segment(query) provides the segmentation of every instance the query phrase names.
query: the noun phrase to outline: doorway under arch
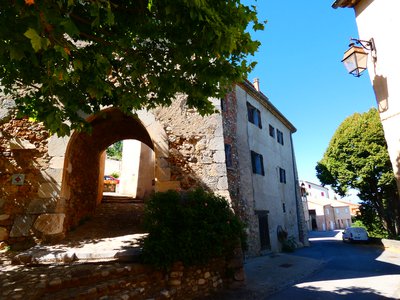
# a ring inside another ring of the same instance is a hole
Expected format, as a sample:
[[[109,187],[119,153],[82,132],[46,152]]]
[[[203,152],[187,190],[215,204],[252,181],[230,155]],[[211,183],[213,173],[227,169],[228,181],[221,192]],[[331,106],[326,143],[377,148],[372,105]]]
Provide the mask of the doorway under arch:
[[[66,228],[67,230],[76,225],[83,219],[93,214],[102,197],[103,187],[104,163],[104,152],[107,147],[120,140],[134,139],[146,145],[154,152],[154,145],[150,136],[146,129],[138,118],[123,114],[119,109],[113,108],[109,108],[104,110],[100,113],[88,119],[92,127],[92,134],[75,132],[71,137],[66,150],[65,156],[62,189],[61,194],[67,204],[66,219]],[[152,172],[154,175],[154,165]]]

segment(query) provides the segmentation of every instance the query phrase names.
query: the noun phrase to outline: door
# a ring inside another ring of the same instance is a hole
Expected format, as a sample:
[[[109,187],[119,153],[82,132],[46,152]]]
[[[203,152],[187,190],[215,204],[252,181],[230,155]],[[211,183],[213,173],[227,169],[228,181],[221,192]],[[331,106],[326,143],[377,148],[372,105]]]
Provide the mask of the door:
[[[266,250],[271,248],[270,241],[269,231],[268,220],[268,216],[267,214],[263,215],[265,214],[257,216],[259,217],[259,228],[260,238],[261,250]]]

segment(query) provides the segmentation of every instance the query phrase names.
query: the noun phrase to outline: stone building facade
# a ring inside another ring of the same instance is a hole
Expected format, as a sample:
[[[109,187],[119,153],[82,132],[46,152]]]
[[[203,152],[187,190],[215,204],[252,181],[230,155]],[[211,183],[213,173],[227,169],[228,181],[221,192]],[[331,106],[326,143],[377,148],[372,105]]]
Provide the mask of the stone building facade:
[[[306,239],[301,213],[295,161],[291,136],[295,129],[272,105],[265,96],[246,81],[233,89],[224,100],[211,99],[219,112],[204,117],[185,107],[186,99],[185,95],[178,95],[171,106],[147,111],[137,111],[133,117],[124,115],[116,108],[105,108],[100,115],[87,117],[92,126],[92,135],[74,132],[70,137],[51,136],[41,125],[24,118],[16,118],[13,101],[0,95],[0,240],[18,247],[24,247],[42,241],[51,241],[63,238],[66,232],[79,225],[82,220],[91,216],[102,200],[105,151],[107,147],[120,140],[133,139],[141,142],[151,158],[141,162],[139,178],[151,179],[142,194],[147,195],[153,191],[182,190],[203,187],[227,198],[234,209],[248,225],[249,241],[249,255],[258,255],[262,249],[260,240],[269,241],[268,250],[280,251],[277,235],[278,226],[285,228],[297,241]],[[248,103],[258,109],[266,126],[258,133],[248,121]],[[265,174],[261,176],[252,172],[256,151],[265,157]],[[275,128],[281,142],[271,137],[268,123]],[[267,222],[268,226],[263,225],[259,222]]]
[[[292,140],[292,135],[296,130],[294,126],[275,108],[269,100],[259,89],[258,80],[254,85],[246,81],[235,86],[233,90],[222,102],[222,110],[225,150],[229,192],[232,199],[233,206],[236,211],[248,225],[248,255],[258,255],[264,251],[279,252],[282,246],[278,238],[278,231],[282,229],[287,231],[288,235],[294,237],[297,242],[308,244],[307,231],[307,226],[305,222],[297,176],[297,170]]]

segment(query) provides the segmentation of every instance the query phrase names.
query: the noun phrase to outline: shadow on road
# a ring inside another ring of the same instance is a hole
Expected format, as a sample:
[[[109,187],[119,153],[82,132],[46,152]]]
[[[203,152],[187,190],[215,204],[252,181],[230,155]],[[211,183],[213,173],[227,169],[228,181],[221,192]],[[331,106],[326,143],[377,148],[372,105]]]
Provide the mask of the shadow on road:
[[[358,299],[366,300],[370,299],[372,300],[381,299],[393,299],[392,297],[388,297],[384,296],[378,291],[372,288],[365,288],[353,287],[339,288],[334,291],[326,291],[316,288],[312,286],[307,286],[303,287],[293,287],[298,290],[293,293],[300,293],[305,296],[306,293],[306,298],[301,297],[301,296],[296,299]]]
[[[282,299],[290,295],[290,297],[296,296],[296,299],[385,299],[398,299],[397,296],[393,298],[394,294],[400,296],[400,251],[386,251],[382,246],[369,243],[343,243],[341,239],[341,229],[336,231],[318,232],[310,232],[310,242],[311,246],[307,248],[298,249],[293,255],[298,257],[318,259],[324,262],[324,267],[316,273],[290,288],[290,293],[285,291],[281,294],[266,299]]]

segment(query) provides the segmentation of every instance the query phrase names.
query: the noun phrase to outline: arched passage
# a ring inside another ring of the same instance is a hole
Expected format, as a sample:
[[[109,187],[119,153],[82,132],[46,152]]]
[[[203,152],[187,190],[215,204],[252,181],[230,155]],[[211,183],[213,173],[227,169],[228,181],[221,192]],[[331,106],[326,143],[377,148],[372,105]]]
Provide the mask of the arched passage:
[[[146,129],[137,118],[123,114],[120,110],[114,108],[110,108],[103,111],[99,114],[88,119],[92,126],[92,133],[74,133],[69,142],[65,155],[63,181],[61,195],[66,201],[67,205],[67,228],[76,225],[83,218],[92,214],[96,207],[101,191],[98,186],[102,183],[101,160],[102,153],[108,146],[120,140],[131,139],[137,140],[145,144],[154,151],[154,146],[149,134]]]

